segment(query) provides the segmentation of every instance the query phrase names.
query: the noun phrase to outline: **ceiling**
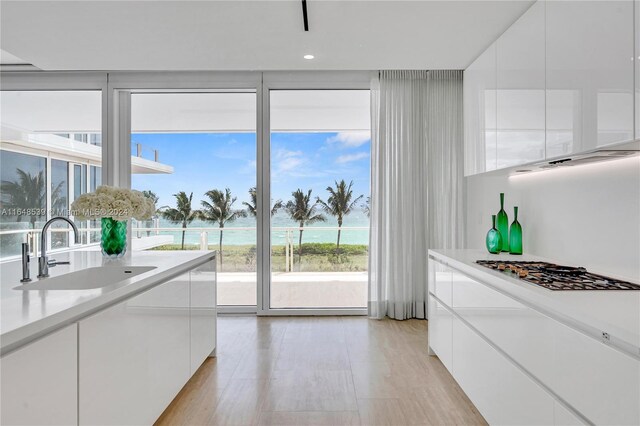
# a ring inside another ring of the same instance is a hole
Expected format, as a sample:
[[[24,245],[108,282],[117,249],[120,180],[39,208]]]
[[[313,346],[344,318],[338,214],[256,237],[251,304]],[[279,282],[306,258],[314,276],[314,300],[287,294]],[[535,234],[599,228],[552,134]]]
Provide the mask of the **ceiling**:
[[[452,0],[446,1],[374,1],[308,0],[310,32],[303,32],[301,4],[298,0],[221,1],[14,1],[3,0],[1,4],[0,29],[0,49],[43,70],[361,70],[388,69],[464,69],[534,2],[529,0],[475,1]],[[314,60],[302,59],[305,54],[315,54]]]

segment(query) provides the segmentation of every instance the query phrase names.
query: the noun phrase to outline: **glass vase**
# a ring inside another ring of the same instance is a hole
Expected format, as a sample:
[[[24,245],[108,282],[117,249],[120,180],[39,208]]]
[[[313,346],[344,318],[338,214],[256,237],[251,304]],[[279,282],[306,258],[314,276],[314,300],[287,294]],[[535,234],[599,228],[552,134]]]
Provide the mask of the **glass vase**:
[[[509,250],[511,254],[521,255],[523,253],[522,242],[522,229],[521,225],[518,221],[518,209],[517,205],[514,209],[514,220],[510,227],[509,238]]]
[[[496,226],[502,237],[502,242],[501,251],[509,252],[509,225],[507,213],[504,209],[504,193],[500,193],[500,204],[501,208],[497,215],[496,220]]]
[[[121,257],[125,254],[127,245],[127,221],[119,221],[109,217],[101,218],[101,247],[103,256],[111,258],[117,258]]]
[[[486,244],[487,250],[491,253],[495,254],[500,253],[503,245],[502,237],[500,231],[496,227],[496,215],[492,215],[492,228],[488,232],[486,238]]]

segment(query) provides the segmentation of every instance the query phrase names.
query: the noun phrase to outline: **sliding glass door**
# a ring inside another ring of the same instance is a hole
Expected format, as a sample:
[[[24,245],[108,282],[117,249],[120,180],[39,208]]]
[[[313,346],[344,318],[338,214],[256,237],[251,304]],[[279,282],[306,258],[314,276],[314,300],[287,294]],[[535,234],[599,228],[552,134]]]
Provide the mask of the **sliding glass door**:
[[[370,128],[369,73],[198,73],[126,74],[110,76],[109,83],[122,125],[115,136],[119,161],[125,161],[128,153],[130,171],[114,170],[117,180],[143,192],[156,202],[156,214],[151,220],[132,223],[132,250],[218,250],[218,303],[221,312],[255,312],[264,315],[319,314],[363,314],[366,308],[368,271]]]
[[[365,308],[367,301],[369,210],[370,145],[369,90],[271,90],[269,94],[270,138],[270,218],[271,262],[269,300],[269,309],[310,309]]]
[[[256,184],[256,93],[216,93],[134,92],[131,96],[131,188],[142,191],[156,203],[157,213],[150,221],[133,221],[133,250],[218,250],[218,305],[255,307],[257,303]]]

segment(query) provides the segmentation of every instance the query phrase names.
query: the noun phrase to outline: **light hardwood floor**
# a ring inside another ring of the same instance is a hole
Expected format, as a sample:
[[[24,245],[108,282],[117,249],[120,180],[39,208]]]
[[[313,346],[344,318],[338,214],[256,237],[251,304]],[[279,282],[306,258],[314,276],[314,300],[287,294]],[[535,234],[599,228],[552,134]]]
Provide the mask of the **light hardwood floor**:
[[[375,321],[360,317],[227,317],[219,317],[217,357],[208,359],[196,373],[157,421],[157,425],[452,425],[485,425],[485,421],[438,359],[427,355],[427,322],[418,320],[402,321],[385,320]]]

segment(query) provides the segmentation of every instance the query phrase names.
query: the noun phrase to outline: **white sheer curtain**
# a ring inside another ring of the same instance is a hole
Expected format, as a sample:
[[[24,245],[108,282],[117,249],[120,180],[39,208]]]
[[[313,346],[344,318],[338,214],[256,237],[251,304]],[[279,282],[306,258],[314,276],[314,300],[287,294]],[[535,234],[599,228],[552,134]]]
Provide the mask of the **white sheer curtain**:
[[[462,71],[381,71],[379,77],[372,82],[371,215],[368,310],[370,318],[381,318],[388,316],[395,319],[427,318],[427,249],[432,248],[460,248],[463,243],[463,133],[462,110]]]

